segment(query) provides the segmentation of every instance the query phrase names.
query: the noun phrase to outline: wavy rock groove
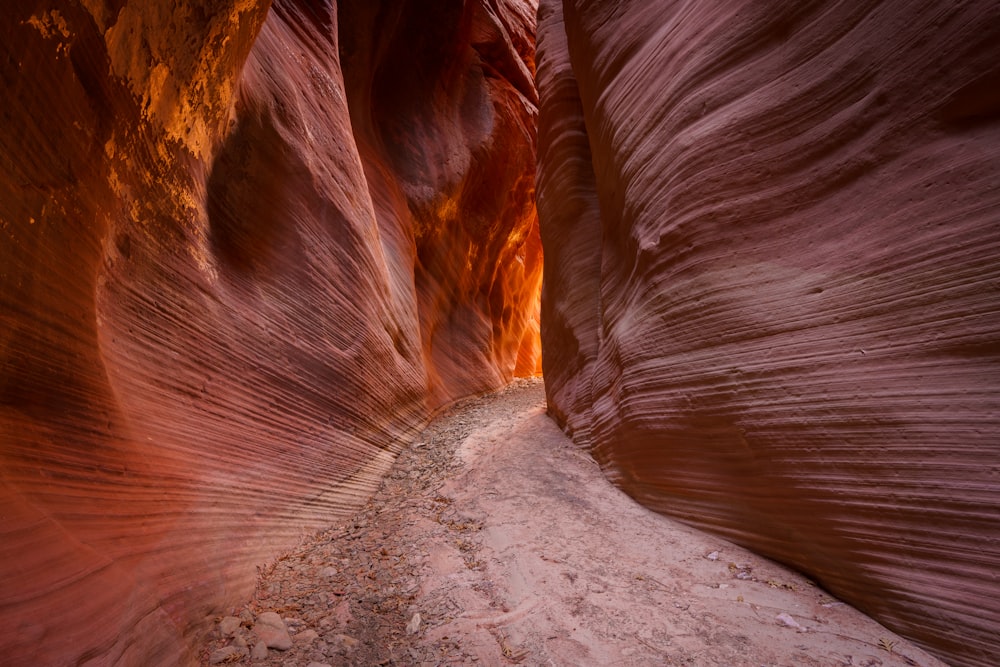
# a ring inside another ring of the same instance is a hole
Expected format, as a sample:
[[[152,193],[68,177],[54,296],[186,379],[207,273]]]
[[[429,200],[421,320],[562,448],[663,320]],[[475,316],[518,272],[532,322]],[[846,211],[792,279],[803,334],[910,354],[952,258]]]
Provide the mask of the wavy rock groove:
[[[955,665],[994,665],[1000,655],[1000,295],[1000,10],[995,3],[873,2],[610,2],[543,0],[538,13],[538,84],[540,99],[538,202],[546,258],[542,329],[549,409],[578,443],[588,447],[617,483],[642,503],[798,567],[833,592]]]
[[[453,402],[541,372],[543,347],[548,412],[612,481],[641,503],[795,567],[841,598],[955,666],[982,667],[1000,664],[1000,50],[1000,6],[996,2],[625,0],[42,0],[10,4],[0,16],[0,626],[0,663],[168,665],[192,663],[213,620],[249,598],[257,567],[358,509],[431,414]]]
[[[534,7],[511,3],[303,2],[91,1],[16,3],[0,19],[3,119],[0,129],[0,636],[0,661],[16,664],[187,664],[211,617],[250,594],[257,565],[361,504],[431,410],[457,397],[498,387],[539,367],[538,306],[541,260],[534,200]],[[416,16],[427,30],[406,29]]]

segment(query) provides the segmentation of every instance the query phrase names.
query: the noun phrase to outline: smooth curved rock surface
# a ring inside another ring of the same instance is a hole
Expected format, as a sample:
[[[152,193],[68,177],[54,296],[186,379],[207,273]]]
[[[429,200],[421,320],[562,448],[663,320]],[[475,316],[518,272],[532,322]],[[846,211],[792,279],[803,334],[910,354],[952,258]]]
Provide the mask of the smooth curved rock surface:
[[[223,2],[86,1],[14,4],[0,18],[3,121],[0,125],[0,635],[0,661],[16,664],[186,664],[209,619],[249,593],[258,564],[362,503],[400,447],[434,408],[458,396],[495,387],[538,366],[538,291],[541,267],[534,189],[533,9],[504,2],[430,8],[419,3]],[[372,21],[387,25],[394,11],[439,28],[433,35],[380,30],[370,42]]]
[[[549,410],[578,442],[590,448],[613,479],[640,502],[707,529],[806,571],[826,588],[955,665],[995,666],[1000,656],[1000,233],[1000,6],[995,3],[875,2],[614,2],[542,0],[539,11],[538,78],[540,101],[538,200],[546,258],[542,330]]]
[[[534,199],[534,165],[537,100],[534,85],[534,2],[448,2],[431,12],[424,3],[353,0],[340,2],[342,54],[351,120],[381,226],[407,229],[404,241],[386,253],[406,255],[402,278],[411,291],[415,282],[422,354],[427,364],[432,400],[439,404],[496,386],[518,375],[541,373],[538,315],[542,263]],[[396,230],[383,234],[383,243],[398,244]]]

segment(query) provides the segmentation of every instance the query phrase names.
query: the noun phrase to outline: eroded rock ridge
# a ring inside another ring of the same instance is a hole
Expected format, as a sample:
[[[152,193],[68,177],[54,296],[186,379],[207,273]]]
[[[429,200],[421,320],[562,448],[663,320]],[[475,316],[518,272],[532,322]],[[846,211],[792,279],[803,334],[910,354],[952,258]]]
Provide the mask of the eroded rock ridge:
[[[1000,656],[1000,283],[1000,5],[986,1],[947,6],[932,2],[606,2],[542,0],[539,11],[537,80],[540,97],[538,204],[546,256],[542,319],[545,374],[550,410],[577,442],[589,447],[616,482],[641,502],[795,566],[835,593],[954,664],[987,667]]]
[[[0,594],[1,660],[16,664],[185,664],[207,619],[250,594],[256,565],[358,505],[430,411],[460,396],[487,390],[537,370],[540,249],[533,195],[536,98],[533,85],[534,8],[530,3],[308,2],[84,0],[14,4],[0,18],[3,118],[0,128]]]

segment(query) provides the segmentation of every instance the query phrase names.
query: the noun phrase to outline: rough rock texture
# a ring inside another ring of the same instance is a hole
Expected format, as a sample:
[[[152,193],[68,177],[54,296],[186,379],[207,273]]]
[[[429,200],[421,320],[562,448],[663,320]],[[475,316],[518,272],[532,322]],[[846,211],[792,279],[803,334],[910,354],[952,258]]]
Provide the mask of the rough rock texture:
[[[379,488],[355,516],[305,542],[263,571],[254,596],[238,613],[245,623],[230,637],[224,627],[203,647],[203,665],[226,647],[237,650],[258,641],[252,620],[265,609],[283,609],[287,628],[294,633],[289,651],[261,651],[262,667],[305,667],[311,660],[341,667],[388,665],[481,665],[653,667],[946,667],[942,663],[843,602],[833,598],[790,569],[718,538],[647,510],[610,484],[592,458],[583,454],[544,413],[544,386],[536,379],[518,380],[499,392],[462,401],[440,414],[396,460]]]
[[[539,9],[538,84],[540,99],[538,204],[546,256],[542,341],[550,409],[577,441],[591,448],[613,479],[642,503],[718,533],[804,570],[826,587],[955,665],[996,665],[1000,655],[1000,228],[1000,5],[992,2],[716,2],[543,0]]]
[[[533,201],[534,94],[531,84],[534,8],[507,3],[340,3],[309,2],[81,0],[13,4],[0,16],[0,366],[0,655],[10,664],[186,664],[208,620],[251,591],[256,564],[358,505],[430,410],[460,395],[491,388],[538,367],[537,315],[540,251]],[[402,30],[412,18],[435,32]]]

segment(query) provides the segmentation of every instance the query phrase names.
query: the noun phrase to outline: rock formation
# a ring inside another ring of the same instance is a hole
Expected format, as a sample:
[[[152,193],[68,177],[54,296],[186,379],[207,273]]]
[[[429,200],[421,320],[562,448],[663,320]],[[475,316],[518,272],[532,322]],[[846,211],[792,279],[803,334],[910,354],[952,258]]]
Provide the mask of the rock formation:
[[[510,2],[314,2],[81,0],[12,4],[0,19],[4,110],[0,138],[0,656],[13,664],[184,664],[211,616],[250,593],[256,565],[361,503],[397,451],[431,411],[457,397],[493,388],[538,368],[538,300],[541,266],[534,198],[533,6]]]
[[[249,593],[257,565],[359,505],[415,429],[439,406],[539,370],[539,291],[543,239],[548,258],[543,309],[546,382],[551,414],[638,501],[780,559],[955,665],[994,665],[1000,645],[1000,191],[1000,8],[993,2],[710,2],[544,0],[539,10],[539,102],[535,95],[534,0],[339,0],[70,0],[12,4],[0,19],[0,557],[0,656],[13,664],[177,664],[187,662],[208,621]],[[544,240],[535,214],[535,125],[539,105],[538,202]]]
[[[539,153],[538,203],[546,258],[542,332],[549,410],[578,442],[589,447],[615,481],[639,501],[800,568],[829,590],[955,665],[995,665],[1000,652],[1000,78],[1000,6],[995,3],[875,2],[600,2],[541,0],[538,25]]]

